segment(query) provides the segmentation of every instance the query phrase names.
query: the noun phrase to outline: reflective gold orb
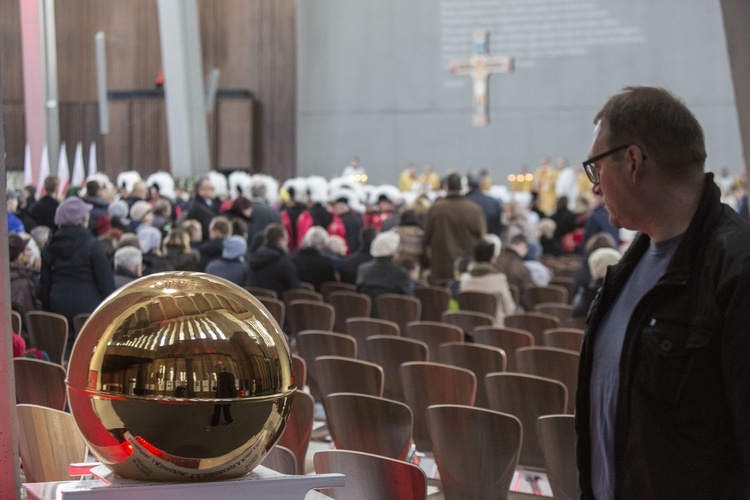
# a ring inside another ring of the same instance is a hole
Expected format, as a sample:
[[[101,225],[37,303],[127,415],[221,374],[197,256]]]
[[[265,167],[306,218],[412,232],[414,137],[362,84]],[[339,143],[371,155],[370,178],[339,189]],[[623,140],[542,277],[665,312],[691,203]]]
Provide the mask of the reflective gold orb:
[[[280,436],[288,417],[295,390],[290,353],[284,334],[266,308],[247,291],[219,277],[201,273],[173,272],[147,276],[124,286],[110,296],[94,311],[80,333],[70,358],[67,383],[71,411],[84,438],[98,459],[119,476],[146,481],[192,481],[224,479],[242,476],[259,464]]]

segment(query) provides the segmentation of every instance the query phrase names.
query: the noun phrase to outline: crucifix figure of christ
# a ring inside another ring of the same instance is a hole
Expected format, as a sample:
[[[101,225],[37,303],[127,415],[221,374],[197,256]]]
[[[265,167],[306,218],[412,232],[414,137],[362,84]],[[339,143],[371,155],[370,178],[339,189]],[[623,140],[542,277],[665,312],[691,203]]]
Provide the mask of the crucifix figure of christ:
[[[474,54],[468,59],[450,61],[449,67],[452,74],[457,75],[470,75],[473,80],[473,102],[474,106],[473,125],[478,127],[485,126],[489,123],[489,105],[488,84],[490,75],[497,73],[512,73],[514,68],[514,59],[509,56],[489,56],[489,31],[481,29],[475,31],[473,42]]]

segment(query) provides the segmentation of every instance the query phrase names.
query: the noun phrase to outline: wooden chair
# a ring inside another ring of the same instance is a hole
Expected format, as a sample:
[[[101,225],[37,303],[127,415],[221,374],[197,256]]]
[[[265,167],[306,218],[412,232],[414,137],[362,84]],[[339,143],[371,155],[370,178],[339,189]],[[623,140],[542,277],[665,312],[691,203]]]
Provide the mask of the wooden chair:
[[[366,342],[369,361],[380,365],[384,372],[384,390],[383,394],[385,398],[402,402],[406,402],[402,387],[399,368],[402,363],[414,361],[426,361],[428,357],[428,347],[424,342],[396,336],[386,335],[369,336]]]
[[[294,378],[295,384],[298,390],[303,390],[307,383],[307,364],[304,358],[303,358],[298,354],[292,354],[292,361],[294,373]]]
[[[275,290],[267,288],[245,285],[243,288],[259,299],[262,297],[274,299],[278,299],[278,294]]]
[[[27,483],[37,482],[66,481],[74,480],[67,474],[70,463],[84,462],[87,454],[86,445],[79,433],[72,415],[62,411],[35,405],[20,404],[16,406],[19,432],[18,438],[20,455]]]
[[[564,413],[566,408],[567,390],[563,384],[556,380],[522,374],[502,373],[488,374],[485,379],[489,408],[493,410],[514,415],[521,421],[523,428],[523,443],[519,462],[522,466],[534,469],[540,469],[544,467],[544,461],[536,432],[536,419],[543,415]]]
[[[400,329],[398,325],[391,321],[373,318],[362,318],[350,318],[346,320],[346,332],[357,340],[358,346],[358,358],[364,360],[369,359],[366,350],[367,346],[366,341],[368,337],[375,335],[381,335],[400,336]]]
[[[420,319],[423,321],[441,321],[441,316],[444,311],[448,310],[451,297],[450,291],[447,288],[438,286],[426,286],[417,288],[413,291],[414,297],[420,300],[421,306],[421,314]]]
[[[478,407],[489,408],[485,386],[485,376],[490,373],[504,372],[506,368],[506,353],[500,348],[474,343],[451,342],[441,344],[439,348],[438,362],[471,370],[477,378],[477,385],[476,396],[474,405]]]
[[[323,302],[323,298],[322,294],[314,290],[310,290],[305,288],[293,288],[285,291],[282,295],[283,301],[288,307],[292,301],[299,300],[303,300]]]
[[[341,450],[324,450],[316,453],[313,458],[316,473],[343,473],[346,477],[346,485],[342,488],[320,489],[321,493],[340,500],[410,500],[426,498],[427,486],[427,479],[421,467],[402,461],[360,452]]]
[[[552,347],[580,352],[584,336],[583,330],[570,328],[557,328],[544,331],[544,347]]]
[[[376,309],[378,318],[392,321],[399,325],[400,331],[404,332],[407,324],[412,321],[420,320],[422,307],[419,299],[412,296],[397,294],[382,294],[376,298]]]
[[[293,452],[289,449],[280,445],[276,445],[271,449],[262,462],[262,465],[270,469],[283,474],[296,475],[298,469],[297,460]]]
[[[571,304],[559,303],[539,303],[534,306],[534,312],[551,315],[557,317],[562,325],[569,319],[572,308]]]
[[[335,317],[335,312],[332,305],[320,301],[300,300],[295,300],[287,305],[287,320],[293,337],[297,337],[298,333],[304,330],[313,330],[332,331]]]
[[[298,288],[312,291],[316,291],[315,285],[311,283],[302,281],[301,283],[300,281],[300,287]]]
[[[73,323],[73,330],[76,338],[82,329],[88,319],[91,315],[91,313],[81,313],[74,316],[72,321]]]
[[[456,300],[461,311],[467,311],[483,313],[496,317],[497,309],[497,297],[493,294],[476,291],[459,291],[456,295]]]
[[[67,396],[65,383],[66,373],[64,368],[59,364],[31,358],[20,357],[13,360],[15,379],[16,397],[17,403],[36,405],[63,411],[66,407]]]
[[[384,387],[384,371],[379,365],[367,361],[337,356],[319,356],[314,360],[317,383],[323,400],[330,394],[343,392],[370,395],[382,398]]]
[[[545,470],[555,499],[572,500],[580,498],[578,482],[578,473],[576,465],[576,444],[575,417],[571,415],[546,415],[538,418],[536,425],[538,439],[544,458]]]
[[[544,330],[560,327],[560,322],[556,317],[540,313],[530,312],[524,312],[505,316],[504,322],[505,327],[524,330],[529,332],[534,336],[535,344],[539,346],[544,345],[543,334]]]
[[[548,285],[546,286],[529,286],[522,291],[522,303],[526,305],[526,307],[531,308],[540,303],[569,303],[568,291],[566,288],[556,285]]]
[[[343,291],[347,291],[356,292],[356,285],[350,283],[335,281],[330,281],[321,283],[320,292],[323,296],[323,300],[330,303],[330,294],[333,292]]]
[[[567,387],[568,395],[567,413],[573,414],[575,410],[576,396],[580,356],[578,352],[550,347],[532,347],[517,349],[516,354],[516,362],[519,372],[560,381]]]
[[[13,332],[19,335],[22,335],[22,318],[20,313],[14,310],[11,310],[11,325]]]
[[[424,321],[415,321],[407,324],[405,332],[406,337],[424,342],[428,347],[428,357],[427,361],[438,361],[438,349],[441,344],[448,342],[464,342],[464,332],[460,327],[440,322]]]
[[[369,317],[371,313],[371,300],[369,296],[355,291],[335,291],[330,293],[327,302],[333,306],[335,311],[335,320],[334,327],[335,331],[342,332],[346,332],[346,322],[349,318],[364,317]]]
[[[336,449],[353,450],[401,460],[405,460],[410,448],[413,418],[411,409],[403,403],[374,396],[350,393],[335,393],[327,396],[326,405],[328,426]]]
[[[30,347],[35,347],[44,351],[47,353],[51,361],[62,365],[68,340],[68,322],[65,316],[59,314],[43,311],[28,311],[24,319],[30,339]]]
[[[284,302],[275,298],[265,297],[261,296],[256,298],[266,307],[273,318],[278,322],[279,326],[283,328],[285,323],[285,316],[286,306]]]
[[[446,500],[457,499],[503,499],[507,498],[520,453],[523,430],[519,419],[511,415],[465,405],[431,405],[426,411],[427,426],[433,445],[433,452],[440,476],[443,496]]]
[[[442,322],[458,326],[464,331],[465,336],[465,340],[469,341],[473,339],[473,333],[476,328],[484,326],[495,326],[495,314],[491,315],[479,312],[465,311],[445,311],[442,315]]]
[[[402,388],[406,402],[412,410],[414,418],[412,435],[417,449],[425,453],[433,450],[425,419],[425,412],[429,406],[439,404],[456,404],[470,406],[474,404],[476,389],[476,377],[472,371],[462,368],[438,363],[422,362],[409,362],[401,364],[400,373]]]
[[[513,372],[517,371],[515,359],[515,353],[518,348],[525,347],[530,347],[535,345],[535,341],[532,334],[524,330],[512,328],[495,326],[479,327],[474,330],[474,343],[496,347],[502,349],[506,354],[506,371]]]
[[[307,383],[314,397],[318,402],[323,400],[318,387],[315,359],[320,356],[337,356],[351,358],[356,358],[357,343],[355,339],[348,335],[330,332],[315,330],[306,330],[299,333],[297,337],[297,343],[300,355],[305,359],[307,366]]]
[[[551,280],[549,284],[562,287],[566,289],[568,293],[568,302],[570,303],[574,297],[576,292],[575,287],[574,271],[559,270],[555,272],[555,276]],[[570,273],[570,276],[566,275]]]
[[[285,447],[291,450],[294,454],[296,458],[297,474],[305,474],[305,460],[309,444],[312,431],[314,416],[314,399],[308,394],[299,390],[294,395],[292,403],[292,408],[283,433],[277,444]]]

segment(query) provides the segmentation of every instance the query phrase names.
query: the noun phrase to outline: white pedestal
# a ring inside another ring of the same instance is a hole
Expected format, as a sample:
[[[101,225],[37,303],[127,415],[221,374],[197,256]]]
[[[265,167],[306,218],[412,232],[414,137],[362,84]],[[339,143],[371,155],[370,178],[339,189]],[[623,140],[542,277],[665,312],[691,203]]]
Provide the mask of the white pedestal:
[[[344,486],[344,474],[298,475],[284,475],[262,466],[258,466],[249,474],[240,478],[214,482],[172,483],[150,483],[122,479],[112,474],[103,480],[97,479],[91,480],[39,483],[28,483],[23,485],[30,499],[49,500],[193,500],[212,498],[223,500],[271,499],[276,500],[303,500],[309,491],[316,488],[328,488]]]

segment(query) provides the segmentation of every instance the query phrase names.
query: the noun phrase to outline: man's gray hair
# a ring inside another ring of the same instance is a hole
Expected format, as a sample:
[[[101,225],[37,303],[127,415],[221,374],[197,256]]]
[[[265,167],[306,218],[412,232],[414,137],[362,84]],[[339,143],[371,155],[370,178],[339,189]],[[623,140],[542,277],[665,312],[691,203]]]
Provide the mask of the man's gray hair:
[[[115,269],[121,268],[126,269],[132,272],[136,272],[137,266],[142,265],[142,253],[140,249],[132,246],[126,246],[116,250],[114,254],[114,263]]]
[[[319,226],[314,226],[308,230],[303,239],[302,247],[312,247],[322,252],[327,246],[329,239],[329,235],[325,229]]]

